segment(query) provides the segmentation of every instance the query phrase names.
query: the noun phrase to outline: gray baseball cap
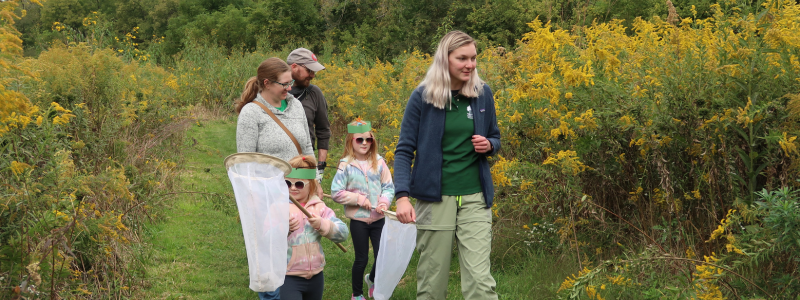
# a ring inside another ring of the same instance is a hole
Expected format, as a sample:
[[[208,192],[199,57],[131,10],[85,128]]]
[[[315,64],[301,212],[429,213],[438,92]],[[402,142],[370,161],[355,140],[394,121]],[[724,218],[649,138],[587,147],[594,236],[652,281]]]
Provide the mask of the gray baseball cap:
[[[286,62],[291,65],[295,63],[306,67],[312,71],[317,72],[326,68],[323,65],[319,63],[317,58],[314,53],[309,50],[305,48],[299,48],[292,51],[287,58]]]

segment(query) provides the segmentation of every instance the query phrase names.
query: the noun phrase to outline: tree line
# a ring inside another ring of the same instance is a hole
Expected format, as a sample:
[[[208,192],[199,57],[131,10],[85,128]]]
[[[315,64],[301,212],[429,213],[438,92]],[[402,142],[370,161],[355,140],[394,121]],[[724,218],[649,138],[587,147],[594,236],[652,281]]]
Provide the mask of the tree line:
[[[351,47],[357,47],[368,56],[383,59],[390,59],[401,53],[414,49],[429,53],[439,36],[452,29],[464,30],[477,38],[481,47],[494,46],[513,47],[521,36],[530,30],[528,23],[536,19],[567,29],[613,19],[624,19],[629,23],[638,16],[666,16],[668,12],[665,0],[466,0],[462,1],[442,0],[176,0],[49,0],[40,5],[37,1],[25,0],[19,8],[24,17],[15,24],[22,34],[27,55],[36,55],[62,36],[52,30],[55,23],[85,33],[86,19],[93,19],[110,35],[122,36],[135,30],[138,34],[134,40],[143,47],[150,47],[155,41],[163,43],[159,52],[169,56],[178,53],[190,42],[214,43],[228,48],[252,51],[262,46],[276,50],[289,46],[305,46],[318,53],[340,53]],[[675,0],[677,15],[703,17],[709,14],[713,0]],[[756,1],[744,1],[754,7]]]

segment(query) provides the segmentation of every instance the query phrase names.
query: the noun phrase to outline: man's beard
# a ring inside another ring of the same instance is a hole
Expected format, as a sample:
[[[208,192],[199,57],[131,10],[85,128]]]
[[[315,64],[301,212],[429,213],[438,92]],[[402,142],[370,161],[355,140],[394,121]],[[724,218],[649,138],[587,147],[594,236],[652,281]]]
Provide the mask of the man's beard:
[[[307,79],[305,80],[299,81],[295,81],[295,86],[302,89],[305,88],[307,88],[310,84],[311,79]]]

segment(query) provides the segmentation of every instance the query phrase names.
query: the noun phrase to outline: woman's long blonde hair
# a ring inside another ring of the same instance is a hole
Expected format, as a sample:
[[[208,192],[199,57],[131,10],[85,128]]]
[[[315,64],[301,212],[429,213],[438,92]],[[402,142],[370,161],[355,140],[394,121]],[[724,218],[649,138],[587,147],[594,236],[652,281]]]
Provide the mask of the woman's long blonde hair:
[[[263,61],[257,68],[257,76],[252,77],[247,81],[244,89],[239,99],[236,100],[235,105],[235,110],[238,115],[244,106],[254,100],[259,92],[260,92],[265,88],[264,81],[267,79],[273,82],[277,82],[278,76],[290,70],[289,66],[281,59],[276,57],[272,57]]]
[[[378,143],[377,139],[373,133],[369,131],[370,136],[373,138],[373,142],[370,147],[367,153],[368,161],[371,169],[377,172],[378,168],[378,153],[377,151],[378,147]],[[354,134],[348,133],[346,136],[345,147],[341,159],[349,163],[355,160],[355,156],[353,148],[353,142]],[[357,121],[355,121],[349,124],[352,125],[356,125]]]
[[[445,105],[451,98],[451,92],[450,88],[451,80],[451,76],[449,70],[449,54],[461,47],[471,43],[477,47],[475,40],[466,33],[459,31],[450,31],[441,39],[435,52],[433,62],[429,68],[424,79],[418,86],[425,86],[423,98],[425,102],[431,104],[437,108],[443,109]],[[478,68],[476,67],[471,75],[469,80],[463,85],[460,91],[461,95],[472,98],[482,94],[484,82],[478,75]]]
[[[317,162],[313,155],[298,155],[288,161],[292,168],[299,168],[312,169],[317,170]],[[316,195],[317,195],[317,190],[319,186],[316,179],[309,179],[309,194],[307,200]]]

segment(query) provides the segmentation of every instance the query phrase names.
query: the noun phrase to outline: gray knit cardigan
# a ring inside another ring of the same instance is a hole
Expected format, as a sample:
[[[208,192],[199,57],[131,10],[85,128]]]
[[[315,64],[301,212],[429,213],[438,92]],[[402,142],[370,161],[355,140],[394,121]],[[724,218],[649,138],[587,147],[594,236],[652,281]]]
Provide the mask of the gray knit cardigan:
[[[236,136],[237,152],[257,152],[272,155],[287,161],[298,155],[297,149],[292,141],[286,133],[261,107],[254,103],[248,103],[242,109],[238,117]],[[313,156],[314,154],[309,134],[307,122],[303,106],[299,101],[290,94],[287,95],[287,108],[282,112],[276,109],[258,94],[254,101],[258,101],[268,107],[276,116],[292,133],[298,141],[304,154]]]

